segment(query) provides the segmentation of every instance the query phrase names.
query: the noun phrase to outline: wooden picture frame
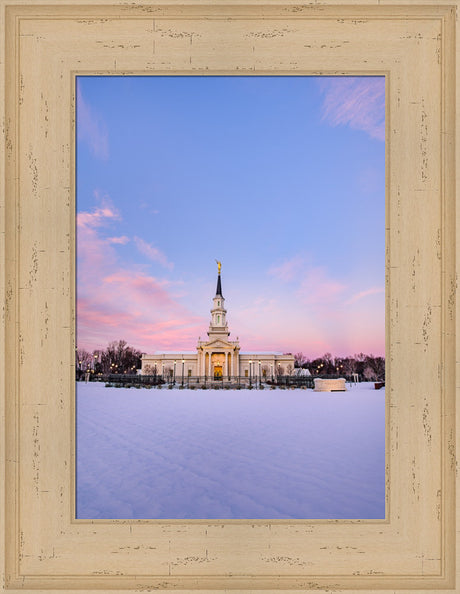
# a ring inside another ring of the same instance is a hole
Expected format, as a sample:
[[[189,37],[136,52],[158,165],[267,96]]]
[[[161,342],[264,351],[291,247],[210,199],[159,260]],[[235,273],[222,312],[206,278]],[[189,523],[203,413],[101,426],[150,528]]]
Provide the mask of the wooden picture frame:
[[[2,40],[1,58],[3,143],[0,175],[3,321],[0,349],[2,386],[1,415],[6,446],[2,449],[2,591],[198,590],[296,590],[427,591],[456,590],[456,533],[456,450],[455,415],[456,292],[455,143],[456,137],[457,1],[435,4],[421,0],[393,3],[374,0],[324,1],[305,4],[284,0],[262,0],[252,3],[235,0],[148,0],[144,2],[63,0],[0,0]],[[268,520],[84,521],[74,520],[74,218],[74,83],[76,74],[332,74],[385,75],[387,120],[386,310],[387,370],[386,520],[377,521]]]

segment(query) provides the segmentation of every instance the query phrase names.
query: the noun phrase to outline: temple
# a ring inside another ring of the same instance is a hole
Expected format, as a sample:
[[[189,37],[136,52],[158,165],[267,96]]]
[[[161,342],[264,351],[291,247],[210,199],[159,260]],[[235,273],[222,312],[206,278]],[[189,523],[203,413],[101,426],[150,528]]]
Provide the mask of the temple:
[[[241,352],[238,338],[234,341],[229,339],[230,334],[227,319],[227,311],[225,307],[225,299],[222,292],[221,269],[221,263],[217,261],[218,271],[216,293],[212,300],[211,319],[207,334],[209,339],[205,341],[198,340],[196,352],[169,352],[149,354],[143,354],[141,373],[145,375],[158,375],[167,380],[173,378],[178,380],[182,377],[207,379],[214,381],[233,380],[237,378],[245,378],[249,381],[254,380],[269,380],[281,375],[290,375],[294,369],[294,358],[292,354],[257,352]]]

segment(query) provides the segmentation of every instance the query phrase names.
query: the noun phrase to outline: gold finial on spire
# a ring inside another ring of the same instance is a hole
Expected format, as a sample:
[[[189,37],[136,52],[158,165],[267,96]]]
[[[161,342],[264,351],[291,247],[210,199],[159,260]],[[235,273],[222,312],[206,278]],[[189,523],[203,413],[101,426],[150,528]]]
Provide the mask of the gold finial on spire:
[[[221,262],[216,259],[216,261],[218,268],[218,273],[220,276],[221,270]]]

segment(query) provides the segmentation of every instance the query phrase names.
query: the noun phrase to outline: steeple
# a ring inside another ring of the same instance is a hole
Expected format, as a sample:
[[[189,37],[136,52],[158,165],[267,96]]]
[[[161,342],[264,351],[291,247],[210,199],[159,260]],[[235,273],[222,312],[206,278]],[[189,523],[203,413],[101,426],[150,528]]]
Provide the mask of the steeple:
[[[221,279],[220,272],[218,274],[217,287],[216,292],[216,296],[218,296],[222,297]]]
[[[225,298],[222,296],[221,277],[221,262],[216,260],[218,267],[218,273],[216,293],[215,297],[213,299],[213,307],[211,310],[211,320],[208,332],[208,337],[218,337],[227,339],[229,335],[228,327],[226,319],[226,314],[227,312],[224,307]]]

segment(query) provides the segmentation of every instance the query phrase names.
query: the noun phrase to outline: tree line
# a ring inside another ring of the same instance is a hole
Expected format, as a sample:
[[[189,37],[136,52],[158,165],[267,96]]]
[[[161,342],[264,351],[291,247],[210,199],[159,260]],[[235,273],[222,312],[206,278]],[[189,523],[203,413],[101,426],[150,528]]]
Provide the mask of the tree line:
[[[383,357],[361,353],[345,357],[333,357],[331,353],[326,353],[322,356],[314,359],[308,358],[300,351],[294,355],[295,368],[301,368],[308,369],[312,376],[334,375],[349,377],[356,373],[361,380],[372,381],[385,381],[385,361]],[[135,374],[140,369],[142,352],[128,345],[125,340],[112,341],[105,349],[98,349],[91,352],[77,348],[75,363],[77,380],[88,373],[93,374]],[[285,371],[290,375],[294,371],[290,368]],[[286,373],[283,368],[282,374]]]
[[[113,373],[122,374],[135,374],[137,369],[141,368],[141,360],[142,352],[130,346],[123,340],[111,342],[105,349],[99,349],[89,352],[84,349],[76,348],[75,359],[77,381],[87,373],[94,374],[109,374]]]
[[[385,361],[384,357],[365,354],[361,353],[345,357],[333,357],[330,353],[326,353],[321,357],[313,359],[309,359],[301,352],[294,354],[296,368],[300,368],[308,369],[313,376],[326,375],[336,375],[349,377],[357,373],[360,379],[368,381],[384,381],[385,377]]]

